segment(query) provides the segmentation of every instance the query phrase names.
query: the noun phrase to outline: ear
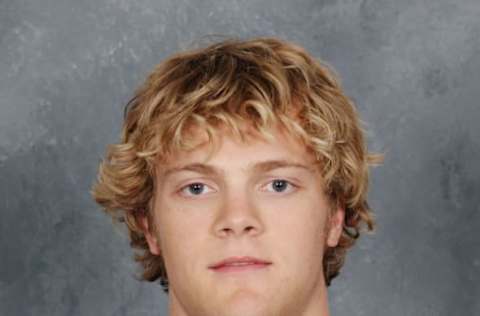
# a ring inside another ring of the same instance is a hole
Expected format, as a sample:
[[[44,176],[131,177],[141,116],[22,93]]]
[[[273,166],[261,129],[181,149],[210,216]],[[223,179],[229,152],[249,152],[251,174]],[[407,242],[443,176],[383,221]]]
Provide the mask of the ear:
[[[343,230],[343,225],[345,216],[345,212],[344,208],[338,207],[334,213],[332,215],[330,219],[329,228],[327,239],[327,244],[329,247],[333,247],[337,246],[338,243]]]
[[[160,248],[157,236],[155,234],[155,230],[150,228],[151,225],[150,225],[149,221],[148,216],[142,214],[137,217],[137,220],[140,225],[148,244],[150,252],[155,255],[160,255]],[[153,227],[153,222],[152,225]]]

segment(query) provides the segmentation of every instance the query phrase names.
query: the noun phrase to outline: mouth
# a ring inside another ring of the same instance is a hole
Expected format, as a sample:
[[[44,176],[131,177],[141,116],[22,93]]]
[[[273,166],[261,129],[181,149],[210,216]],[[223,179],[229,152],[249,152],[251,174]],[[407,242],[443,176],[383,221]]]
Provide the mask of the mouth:
[[[217,272],[236,272],[257,270],[266,268],[272,264],[272,262],[266,260],[253,257],[243,256],[245,257],[231,257],[227,258],[209,266],[209,269],[213,270]]]

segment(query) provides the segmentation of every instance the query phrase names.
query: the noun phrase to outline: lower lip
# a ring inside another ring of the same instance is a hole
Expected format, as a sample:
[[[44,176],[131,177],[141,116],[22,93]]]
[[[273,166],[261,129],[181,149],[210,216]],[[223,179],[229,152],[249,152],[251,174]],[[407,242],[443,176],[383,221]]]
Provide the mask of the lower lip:
[[[270,264],[250,264],[246,265],[237,265],[239,266],[232,265],[228,265],[211,269],[217,272],[225,273],[230,272],[241,272],[257,270],[263,269],[267,268]]]

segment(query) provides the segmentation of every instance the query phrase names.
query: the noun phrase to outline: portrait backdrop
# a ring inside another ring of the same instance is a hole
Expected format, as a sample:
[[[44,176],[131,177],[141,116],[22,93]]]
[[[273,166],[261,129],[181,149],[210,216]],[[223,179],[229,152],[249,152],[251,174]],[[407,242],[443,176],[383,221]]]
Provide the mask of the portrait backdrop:
[[[361,118],[366,124],[369,150],[385,153],[384,165],[372,169],[369,199],[377,221],[377,230],[372,234],[363,234],[347,258],[340,274],[329,288],[330,311],[333,316],[350,315],[480,315],[480,146],[480,2],[476,0],[395,1],[391,0],[294,0],[215,1],[119,0],[0,0],[0,315],[11,316],[36,315],[60,316],[121,315],[167,315],[167,298],[157,283],[140,283],[135,277],[140,269],[134,262],[125,229],[111,221],[92,200],[89,192],[107,144],[118,142],[124,106],[152,68],[172,53],[188,48],[201,38],[211,34],[238,37],[275,36],[299,44],[337,70],[346,92],[356,104]]]

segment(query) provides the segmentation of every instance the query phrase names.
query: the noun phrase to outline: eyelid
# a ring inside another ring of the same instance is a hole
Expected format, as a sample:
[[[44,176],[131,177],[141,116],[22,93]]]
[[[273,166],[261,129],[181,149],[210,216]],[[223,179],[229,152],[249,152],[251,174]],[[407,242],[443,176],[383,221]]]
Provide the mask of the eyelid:
[[[280,194],[286,194],[291,192],[299,188],[300,187],[293,182],[287,179],[283,178],[280,178],[276,177],[278,178],[273,178],[269,181],[266,184],[262,185],[262,188],[271,184],[275,181],[285,181],[291,188],[289,192],[288,188],[286,191],[279,192],[275,191],[271,191],[265,190],[268,192]]]
[[[270,192],[268,193],[285,194],[290,193],[298,189],[300,186],[293,181],[283,177],[271,177],[268,182],[261,185],[261,191]],[[202,180],[190,181],[185,184],[182,184],[175,192],[182,196],[189,197],[200,197],[210,193],[217,191],[213,187]],[[192,194],[183,192],[192,184],[201,184],[210,189],[210,192],[204,193],[197,195]],[[284,181],[291,187],[285,191],[279,192],[272,190],[263,190],[263,188],[273,183],[275,181]]]
[[[177,193],[183,196],[190,197],[198,197],[206,195],[207,193],[203,193],[198,195],[196,195],[188,193],[184,193],[184,190],[189,189],[187,188],[193,184],[201,184],[210,189],[212,190],[210,191],[216,191],[211,186],[200,180],[197,181],[191,181],[187,183],[180,186],[178,190],[176,190]],[[212,192],[207,192],[210,193]]]

